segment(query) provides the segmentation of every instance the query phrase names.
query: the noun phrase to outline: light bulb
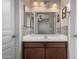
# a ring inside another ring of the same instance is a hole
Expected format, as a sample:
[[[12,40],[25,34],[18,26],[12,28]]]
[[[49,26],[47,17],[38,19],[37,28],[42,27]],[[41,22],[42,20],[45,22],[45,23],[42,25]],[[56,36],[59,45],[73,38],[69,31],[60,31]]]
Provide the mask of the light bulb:
[[[70,4],[68,4],[70,3],[66,4],[67,8],[67,11],[70,11]]]
[[[28,11],[28,7],[26,5],[25,8],[25,12]]]
[[[44,2],[42,2],[41,1],[40,6],[44,6]]]
[[[52,8],[53,13],[54,12],[58,12],[58,7],[56,3],[54,3],[51,8]]]
[[[52,7],[57,8],[57,4],[55,2],[52,6]]]
[[[33,5],[36,6],[38,6],[38,4],[36,0]]]

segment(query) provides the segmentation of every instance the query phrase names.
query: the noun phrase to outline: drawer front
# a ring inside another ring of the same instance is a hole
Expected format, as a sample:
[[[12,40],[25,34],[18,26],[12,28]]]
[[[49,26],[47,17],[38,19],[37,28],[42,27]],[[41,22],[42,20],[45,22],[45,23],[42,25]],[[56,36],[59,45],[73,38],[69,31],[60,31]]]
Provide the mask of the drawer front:
[[[44,47],[43,43],[24,43],[24,47]]]
[[[47,42],[46,47],[66,47],[66,43],[58,43],[54,42],[56,43],[48,43]]]

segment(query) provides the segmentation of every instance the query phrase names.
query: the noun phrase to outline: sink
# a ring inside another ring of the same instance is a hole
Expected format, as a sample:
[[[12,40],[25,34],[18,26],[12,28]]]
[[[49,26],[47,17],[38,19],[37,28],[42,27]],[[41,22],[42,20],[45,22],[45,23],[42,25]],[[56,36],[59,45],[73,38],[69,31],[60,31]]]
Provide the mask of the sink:
[[[58,34],[53,34],[55,35],[27,35],[23,36],[23,40],[21,41],[30,41],[35,42],[44,41],[42,42],[47,41],[67,41],[67,36]]]

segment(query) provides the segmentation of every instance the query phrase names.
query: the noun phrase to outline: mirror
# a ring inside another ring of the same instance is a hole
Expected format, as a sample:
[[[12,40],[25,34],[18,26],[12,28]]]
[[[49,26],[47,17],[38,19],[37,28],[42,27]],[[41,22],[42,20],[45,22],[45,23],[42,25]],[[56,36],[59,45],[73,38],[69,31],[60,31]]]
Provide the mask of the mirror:
[[[61,33],[61,24],[59,16],[56,12],[36,12],[34,13],[30,12],[25,12],[24,26],[24,28],[27,28],[24,30],[27,30],[27,34],[52,34]],[[58,27],[57,28],[57,26],[58,26]]]
[[[68,35],[68,25],[70,17],[70,6],[69,8],[70,3],[65,1],[65,0],[63,1],[66,3],[64,3],[60,0],[54,0],[56,1],[52,0],[47,1],[49,0],[42,0],[38,1],[34,0],[27,0],[27,2],[24,0],[24,12],[23,10],[24,14],[24,17],[23,22],[24,20],[23,25],[23,33],[24,35],[31,34],[59,34]]]

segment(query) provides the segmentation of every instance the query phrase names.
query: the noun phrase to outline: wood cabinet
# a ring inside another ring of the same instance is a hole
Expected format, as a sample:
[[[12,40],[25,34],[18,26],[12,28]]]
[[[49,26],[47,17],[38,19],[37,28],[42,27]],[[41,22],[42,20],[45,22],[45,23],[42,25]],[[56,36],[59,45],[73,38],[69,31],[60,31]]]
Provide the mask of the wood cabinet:
[[[67,42],[40,42],[42,43],[38,42],[23,42],[23,58],[21,59],[67,59]]]
[[[24,59],[44,59],[44,48],[25,48],[24,51]]]
[[[66,59],[66,52],[65,48],[47,48],[46,51],[46,59]]]

